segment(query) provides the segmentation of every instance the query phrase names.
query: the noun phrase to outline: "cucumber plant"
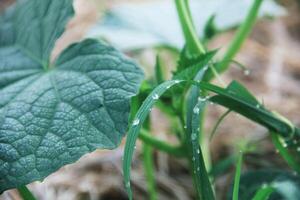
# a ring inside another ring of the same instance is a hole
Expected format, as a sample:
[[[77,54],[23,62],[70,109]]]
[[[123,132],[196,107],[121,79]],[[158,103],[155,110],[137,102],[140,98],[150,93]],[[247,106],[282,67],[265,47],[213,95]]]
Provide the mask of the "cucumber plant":
[[[174,0],[186,43],[181,53],[176,69],[171,80],[164,80],[162,65],[158,61],[156,65],[156,83],[152,84],[146,80],[141,84],[144,75],[136,63],[106,43],[89,39],[71,45],[62,52],[54,61],[50,60],[51,52],[56,41],[62,34],[68,21],[74,14],[71,0],[20,0],[1,15],[0,22],[0,172],[0,192],[17,187],[24,199],[35,199],[25,185],[34,181],[41,180],[65,165],[76,161],[83,155],[96,149],[115,149],[128,129],[127,138],[124,153],[123,166],[125,185],[130,199],[134,198],[130,188],[130,166],[136,141],[138,137],[144,144],[144,159],[150,200],[157,199],[154,176],[152,153],[154,148],[172,155],[186,158],[190,165],[190,170],[198,200],[212,200],[216,198],[210,175],[207,169],[207,161],[204,152],[206,143],[203,125],[205,118],[206,105],[210,102],[227,108],[229,112],[235,112],[265,127],[270,131],[274,145],[293,170],[300,174],[299,149],[300,129],[278,113],[270,111],[261,103],[240,83],[233,81],[225,89],[209,82],[227,70],[253,26],[258,12],[263,0],[255,0],[244,22],[239,28],[223,59],[219,61],[215,60],[216,51],[207,50],[196,34],[189,8],[189,0]],[[179,119],[178,133],[179,146],[175,146],[151,136],[148,115],[155,104],[171,118]],[[243,155],[248,149],[242,149],[238,157],[236,175],[230,199],[238,199],[241,186],[244,182],[241,173]],[[256,186],[249,198],[266,199],[279,188],[272,183],[275,179],[270,179],[266,187]]]
[[[137,93],[143,74],[137,64],[107,44],[92,39],[88,39],[71,45],[67,48],[51,63],[50,54],[56,41],[62,34],[68,21],[74,14],[71,0],[21,0],[5,11],[1,18],[0,25],[0,126],[0,192],[12,188],[20,187],[33,181],[42,180],[47,176],[66,164],[75,162],[83,155],[96,149],[112,149],[118,146],[126,131],[130,109],[130,98]]]

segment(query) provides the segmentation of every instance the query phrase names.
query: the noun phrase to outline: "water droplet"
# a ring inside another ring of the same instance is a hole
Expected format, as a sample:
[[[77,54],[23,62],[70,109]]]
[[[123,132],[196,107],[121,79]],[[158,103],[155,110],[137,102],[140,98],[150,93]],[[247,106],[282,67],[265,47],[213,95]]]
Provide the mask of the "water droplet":
[[[200,150],[198,148],[197,153],[198,154],[200,154]]]
[[[249,76],[250,75],[250,71],[251,70],[248,69],[244,70],[244,74],[245,76]]]
[[[198,166],[197,171],[200,171],[200,167],[199,168]]]
[[[195,114],[199,114],[200,110],[198,107],[194,107],[193,112]]]
[[[192,157],[192,160],[195,161],[195,157]]]
[[[297,151],[300,152],[300,147],[299,148],[298,146]]]
[[[135,145],[134,148],[135,149],[138,147]]]
[[[187,126],[185,124],[184,129],[187,129]]]
[[[287,143],[283,143],[283,147],[286,148],[288,146]]]
[[[208,100],[207,99],[202,97],[198,97],[198,101],[201,102]]]
[[[197,136],[197,134],[196,133],[192,133],[191,138],[192,140],[196,140]]]
[[[131,184],[130,184],[129,180],[127,183],[126,181],[126,187],[129,188]]]
[[[135,126],[139,125],[140,121],[139,119],[135,119],[133,122],[133,126]]]
[[[260,105],[258,104],[257,103],[256,108],[260,108]]]
[[[177,84],[181,82],[179,80],[175,80],[176,85]]]
[[[155,100],[159,99],[159,95],[157,94],[153,94],[152,99]]]
[[[169,85],[165,88],[170,89],[171,87],[171,85]]]

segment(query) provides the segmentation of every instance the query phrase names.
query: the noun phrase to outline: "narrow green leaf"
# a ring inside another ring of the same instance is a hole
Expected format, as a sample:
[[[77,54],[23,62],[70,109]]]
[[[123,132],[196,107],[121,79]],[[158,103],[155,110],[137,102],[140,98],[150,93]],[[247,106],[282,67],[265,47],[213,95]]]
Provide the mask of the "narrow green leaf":
[[[268,200],[270,196],[275,190],[272,186],[265,185],[267,186],[262,186],[256,193],[252,200]]]
[[[149,198],[151,200],[157,200],[157,195],[155,179],[154,167],[153,156],[153,148],[147,144],[143,143],[143,158],[144,168],[144,172],[146,176],[147,188],[148,188]]]
[[[231,110],[228,110],[224,113],[223,113],[214,126],[210,135],[210,140],[212,140],[212,139],[215,135],[216,132],[218,128],[221,123],[226,117],[227,116],[230,114]]]
[[[182,82],[184,81],[174,80],[170,80],[172,81],[167,81],[161,84],[155,88],[145,100],[140,108],[137,113],[131,125],[130,125],[128,133],[124,151],[123,164],[123,169],[125,185],[130,199],[132,199],[132,192],[130,186],[130,167],[136,141],[141,128],[143,123],[146,119],[152,108],[156,102],[160,97],[163,94],[169,89],[173,86]]]
[[[236,166],[236,170],[234,182],[233,195],[233,196],[232,200],[238,200],[239,198],[239,193],[240,181],[241,173],[243,158],[243,152],[240,152],[238,158]]]
[[[273,143],[276,148],[279,152],[281,156],[282,156],[289,166],[299,174],[300,174],[300,163],[297,163],[297,162],[294,157],[290,154],[286,145],[285,143],[284,146],[280,140],[280,138],[277,133],[271,132],[271,135]]]
[[[197,82],[193,84],[197,84],[204,89],[216,93],[217,95],[210,98],[209,100],[215,103],[223,106],[244,116],[249,119],[258,123],[280,134],[284,137],[293,137],[296,132],[296,128],[292,126],[288,123],[278,117],[271,112],[267,110],[260,103],[256,104],[253,102],[258,101],[251,98],[247,95],[243,96],[240,94],[246,94],[249,92],[242,91],[239,93],[234,90],[224,89],[214,85],[205,82],[197,83]],[[249,99],[246,98],[249,97]]]
[[[188,144],[187,145],[190,150],[189,152],[191,152],[190,156],[192,159],[192,165],[193,169],[195,186],[199,197],[200,199],[211,200],[215,200],[212,188],[212,184],[210,182],[209,177],[207,172],[201,147],[199,144],[199,130],[201,114],[205,108],[206,102],[207,101],[201,99],[195,106],[193,110],[193,115],[192,113],[191,121],[187,120],[187,130]],[[189,123],[191,127],[189,129]]]
[[[24,200],[36,200],[36,199],[29,189],[25,186],[22,186],[17,188],[20,195],[23,199]]]
[[[198,198],[207,200],[211,200],[215,199],[214,196],[213,191],[206,168],[203,154],[201,148],[199,144],[200,134],[202,134],[203,128],[203,115],[205,110],[207,99],[203,94],[200,94],[198,87],[193,85],[190,90],[187,100],[187,107],[186,124],[187,130],[186,128],[187,138],[186,140],[190,159],[192,157],[191,163],[193,170],[193,176],[195,187],[197,192]],[[204,67],[196,75],[194,79],[196,81],[202,80],[206,70]]]
[[[218,32],[218,30],[215,24],[215,20],[216,14],[212,14],[214,15],[210,16],[205,25],[203,32],[204,33],[203,40],[207,41],[213,38]]]

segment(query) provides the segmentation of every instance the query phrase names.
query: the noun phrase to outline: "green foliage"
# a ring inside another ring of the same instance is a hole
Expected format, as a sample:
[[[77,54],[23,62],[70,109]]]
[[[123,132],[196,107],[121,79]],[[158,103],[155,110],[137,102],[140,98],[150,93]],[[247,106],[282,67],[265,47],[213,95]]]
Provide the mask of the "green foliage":
[[[240,185],[239,191],[240,199],[245,200],[250,200],[254,198],[257,193],[265,193],[269,194],[269,200],[276,200],[280,199],[289,200],[296,200],[300,195],[300,178],[298,175],[290,173],[290,172],[271,169],[265,169],[263,170],[249,171],[245,173],[241,176]],[[262,188],[267,188],[270,187],[274,190],[271,194],[271,191],[267,191],[259,192]],[[231,191],[228,192],[227,200],[232,199],[232,195]],[[261,197],[265,196],[261,194]],[[260,200],[264,199],[263,197]]]
[[[203,118],[207,101],[208,100],[205,96],[205,94],[200,92],[197,86],[192,86],[188,95],[186,103],[187,110],[186,113],[186,145],[188,150],[194,175],[193,176],[194,180],[194,184],[197,192],[198,198],[202,199],[211,200],[215,200],[214,196],[212,186],[210,182],[205,163],[203,152],[199,143],[201,134],[203,135]],[[196,81],[201,81],[207,69],[203,68],[199,70],[194,79]]]
[[[258,190],[253,198],[253,200],[265,200],[269,199],[270,195],[274,192],[274,188],[270,186],[266,185],[263,186]]]
[[[128,126],[128,118],[131,122],[124,151],[123,168],[126,189],[131,200],[133,197],[130,186],[130,167],[136,142],[139,137],[144,143],[144,161],[150,198],[157,199],[154,176],[154,164],[152,156],[154,148],[188,160],[197,196],[200,200],[215,200],[214,190],[209,175],[216,176],[229,168],[237,157],[231,155],[223,162],[210,170],[209,157],[203,126],[207,101],[229,109],[217,122],[212,134],[213,136],[217,127],[229,112],[235,112],[265,127],[271,132],[274,145],[293,170],[299,173],[300,165],[294,155],[298,155],[300,133],[300,129],[280,115],[267,109],[240,83],[233,81],[225,88],[210,84],[211,78],[226,70],[253,27],[263,1],[255,0],[252,5],[244,21],[240,20],[237,24],[242,23],[223,59],[216,65],[213,59],[217,51],[208,51],[198,38],[200,31],[194,25],[193,13],[187,0],[174,0],[186,45],[182,52],[176,69],[171,80],[165,81],[164,68],[158,56],[155,68],[155,84],[145,80],[139,89],[143,74],[135,63],[107,44],[91,39],[70,45],[51,63],[50,56],[56,41],[63,33],[68,20],[74,15],[72,0],[21,0],[4,12],[0,19],[0,187],[0,192],[17,187],[24,199],[35,199],[25,185],[33,181],[41,180],[64,165],[74,162],[83,155],[96,149],[112,149],[118,146]],[[249,172],[241,176],[241,172],[243,157],[241,153],[238,157],[233,187],[229,191],[228,199],[253,199],[258,200],[283,198],[289,200],[293,200],[300,196],[298,175],[274,170]],[[179,142],[177,146],[155,138],[150,134],[151,129],[148,116],[154,105],[169,116]],[[214,17],[209,18],[204,30],[206,40],[212,38],[219,29],[219,13],[212,13]],[[151,31],[155,26],[145,27],[145,23],[136,23],[129,28],[137,26],[137,38],[142,38],[139,29],[155,35],[155,31]],[[168,37],[164,38],[158,43],[178,48],[182,45],[171,40],[167,41]],[[202,1],[203,4],[212,5],[213,1]],[[239,0],[234,3],[230,2],[234,6],[242,4]],[[224,5],[228,4],[228,0],[223,0]],[[224,25],[226,29],[233,26]],[[180,86],[171,90],[174,85]],[[160,33],[165,29],[159,28]],[[118,19],[122,14],[113,19]],[[166,28],[166,22],[162,27]]]
[[[108,45],[94,40],[88,39],[70,46],[64,50],[54,63],[50,63],[50,54],[57,39],[61,36],[68,21],[74,14],[71,0],[23,0],[7,10],[1,18],[0,23],[0,97],[0,191],[21,186],[36,180],[41,180],[64,165],[78,160],[81,156],[98,148],[112,149],[118,146],[127,128],[130,106],[130,98],[137,93],[143,74],[136,64]]]
[[[238,200],[239,198],[239,194],[240,180],[242,167],[243,157],[243,152],[240,152],[237,160],[236,167],[236,171],[234,180],[233,195],[232,200]]]

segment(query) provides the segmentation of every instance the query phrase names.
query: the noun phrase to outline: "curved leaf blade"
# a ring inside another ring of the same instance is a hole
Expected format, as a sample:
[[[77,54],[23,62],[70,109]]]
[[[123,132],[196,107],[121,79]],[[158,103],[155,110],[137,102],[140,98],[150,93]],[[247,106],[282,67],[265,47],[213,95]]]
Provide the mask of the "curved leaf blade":
[[[132,199],[133,198],[131,189],[130,184],[130,168],[134,150],[135,144],[139,134],[142,127],[143,122],[145,121],[152,108],[159,98],[162,95],[169,89],[173,86],[182,82],[184,81],[174,80],[170,80],[172,81],[167,81],[161,84],[155,88],[145,100],[140,108],[136,114],[134,119],[131,125],[130,125],[125,146],[123,160],[123,172],[126,189],[130,199]]]

